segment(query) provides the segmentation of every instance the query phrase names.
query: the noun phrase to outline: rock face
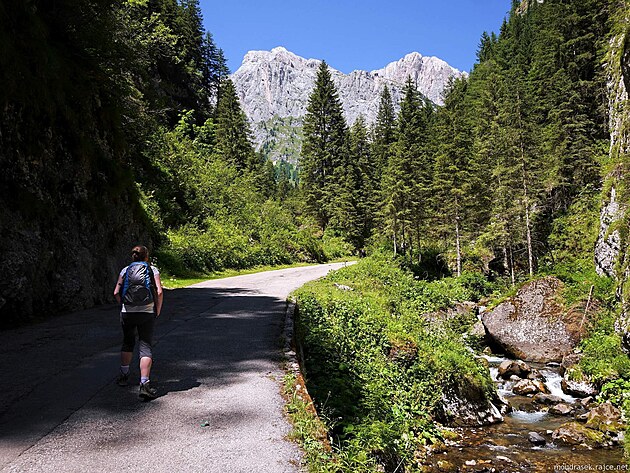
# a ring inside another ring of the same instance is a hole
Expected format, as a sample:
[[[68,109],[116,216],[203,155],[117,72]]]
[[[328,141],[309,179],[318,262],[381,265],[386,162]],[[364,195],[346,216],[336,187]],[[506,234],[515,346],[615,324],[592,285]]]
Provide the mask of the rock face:
[[[598,238],[595,247],[595,261],[597,273],[601,276],[614,276],[614,267],[621,248],[621,236],[618,230],[609,231],[612,224],[623,217],[623,213],[617,200],[615,187],[612,187],[607,201],[602,208],[600,218],[600,228]]]
[[[555,299],[562,285],[561,281],[552,276],[527,283],[518,292],[516,296],[499,305],[493,310],[482,315],[482,320],[490,337],[509,354],[522,360],[538,362],[561,361],[564,355],[572,351],[580,338],[580,327],[581,317],[575,312],[565,314],[562,308]]]
[[[297,120],[305,115],[308,100],[313,88],[320,60],[302,58],[280,46],[269,51],[251,51],[246,54],[240,67],[232,76],[243,109],[252,123],[256,144],[261,146],[270,140],[270,131],[267,124],[271,119],[292,117]],[[405,82],[409,76],[417,83],[418,90],[436,104],[442,104],[442,93],[450,77],[460,77],[464,74],[437,57],[426,57],[414,52],[395,62],[390,63],[382,69],[369,72],[358,70],[345,74],[331,68],[331,76],[338,90],[347,122],[351,124],[362,114],[368,123],[374,122],[377,114],[380,96],[386,84],[390,90],[394,103],[398,103]]]

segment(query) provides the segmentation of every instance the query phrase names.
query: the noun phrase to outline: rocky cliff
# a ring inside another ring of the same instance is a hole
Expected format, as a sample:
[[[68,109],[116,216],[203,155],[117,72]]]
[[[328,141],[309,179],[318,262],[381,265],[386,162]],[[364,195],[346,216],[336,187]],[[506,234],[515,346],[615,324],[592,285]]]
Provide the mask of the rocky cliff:
[[[289,118],[298,119],[304,116],[309,98],[314,84],[320,60],[303,58],[288,51],[284,48],[279,47],[269,51],[251,51],[247,53],[240,68],[232,76],[243,108],[252,123],[256,142],[259,147],[268,146],[269,141],[274,139],[270,134],[270,121],[279,118]],[[442,93],[449,79],[465,75],[439,58],[423,56],[417,52],[413,52],[381,69],[368,72],[359,70],[346,74],[331,68],[331,72],[343,106],[346,119],[350,125],[362,114],[369,124],[375,120],[381,93],[387,84],[395,103],[399,101],[405,81],[410,77],[416,82],[419,91],[435,103],[442,104]]]
[[[628,282],[630,271],[630,261],[628,233],[628,211],[627,206],[630,196],[628,192],[630,181],[630,103],[629,99],[630,85],[630,10],[624,5],[620,5],[614,19],[612,36],[610,41],[607,59],[609,98],[610,136],[610,171],[606,179],[604,190],[604,200],[601,213],[599,237],[595,249],[595,262],[598,273],[616,277],[618,281],[618,293],[623,307],[622,314],[617,324],[617,329],[626,335],[623,342],[630,351],[630,340],[627,335],[630,328],[630,312],[628,308]]]
[[[138,241],[147,242],[146,227],[132,175],[125,163],[126,153],[121,134],[119,99],[102,59],[107,53],[88,39],[100,32],[107,33],[109,8],[104,4],[101,15],[95,15],[91,5],[71,5],[72,15],[65,15],[62,6],[42,2],[36,7],[28,3],[14,2],[14,6],[6,11],[8,19],[0,24],[0,70],[11,72],[0,76],[0,185],[0,328],[17,325],[65,311],[82,308],[110,300],[117,273],[128,258],[129,247]]]

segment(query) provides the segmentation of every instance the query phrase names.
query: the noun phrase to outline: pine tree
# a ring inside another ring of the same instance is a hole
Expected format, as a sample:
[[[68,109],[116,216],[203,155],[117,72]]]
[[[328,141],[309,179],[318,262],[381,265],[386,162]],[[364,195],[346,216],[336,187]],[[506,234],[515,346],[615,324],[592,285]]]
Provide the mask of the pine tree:
[[[363,116],[359,116],[351,128],[350,133],[350,159],[356,169],[356,190],[357,210],[360,227],[359,232],[361,239],[357,242],[357,246],[363,246],[364,241],[371,235],[378,206],[380,178],[377,165],[372,153],[372,148],[368,140],[368,130]]]
[[[226,78],[221,83],[217,105],[215,138],[216,142],[216,151],[220,156],[239,170],[254,170],[258,168],[260,161],[255,152],[252,144],[251,133],[246,115],[241,108],[235,87],[230,79]]]
[[[308,213],[314,217],[324,231],[331,220],[331,211],[335,210],[334,199],[336,195],[338,180],[342,180],[341,176],[346,177],[344,173],[338,172],[334,174],[335,170],[344,166],[348,154],[347,141],[347,128],[339,98],[326,63],[322,62],[318,70],[317,77],[313,91],[310,95],[303,127],[304,138],[300,161],[300,182],[306,206]]]
[[[420,95],[413,81],[408,77],[404,90],[404,95],[397,120],[396,141],[383,178],[382,191],[383,204],[381,213],[386,233],[392,237],[394,253],[408,252],[410,261],[413,257],[414,238],[419,250],[422,227],[427,220],[432,181],[432,164],[428,148],[428,128],[433,109],[429,102]]]
[[[372,131],[372,147],[371,154],[373,155],[377,179],[380,181],[383,171],[388,165],[389,158],[392,152],[392,145],[396,139],[396,116],[394,108],[394,104],[388,87],[385,85],[381,94],[379,106],[375,124]]]
[[[444,105],[437,113],[435,125],[432,129],[435,146],[434,203],[434,218],[440,230],[447,236],[454,236],[456,259],[456,275],[462,275],[462,248],[465,229],[470,234],[470,217],[471,203],[476,198],[475,190],[481,187],[471,166],[472,144],[472,127],[468,118],[467,83],[465,78],[450,81],[445,90]]]

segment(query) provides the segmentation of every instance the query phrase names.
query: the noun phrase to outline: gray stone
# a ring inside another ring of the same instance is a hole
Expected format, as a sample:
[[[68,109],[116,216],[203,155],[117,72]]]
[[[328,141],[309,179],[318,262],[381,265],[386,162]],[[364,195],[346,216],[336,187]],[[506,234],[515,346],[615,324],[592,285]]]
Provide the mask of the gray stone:
[[[597,388],[591,383],[587,381],[574,381],[569,378],[571,371],[572,370],[568,370],[561,382],[561,387],[564,392],[575,397],[584,398],[595,396],[598,392]]]
[[[527,283],[520,289],[515,297],[511,298],[499,305],[493,311],[482,314],[482,320],[489,336],[511,356],[527,361],[545,362],[562,360],[563,356],[572,352],[580,339],[582,314],[577,311],[568,312],[556,301],[563,284],[557,278],[547,277]]]
[[[536,432],[529,432],[528,436],[528,440],[534,445],[538,446],[542,446],[546,444],[546,440],[543,436]]]
[[[567,404],[563,403],[559,403],[549,408],[549,413],[560,416],[565,416],[569,415],[574,411],[573,407]]]
[[[522,378],[527,378],[532,371],[530,367],[524,361],[520,360],[505,360],[499,365],[498,370],[498,374],[504,379],[510,379],[512,375]]]
[[[443,390],[442,400],[436,414],[437,420],[447,425],[456,427],[488,425],[503,421],[503,417],[500,409],[496,406],[501,404],[501,400],[495,393],[494,397],[489,396],[479,387],[467,384],[463,379],[460,384],[450,386]]]
[[[549,405],[553,405],[558,404],[563,402],[562,398],[558,396],[542,393],[537,393],[533,398],[533,402],[538,404]]]

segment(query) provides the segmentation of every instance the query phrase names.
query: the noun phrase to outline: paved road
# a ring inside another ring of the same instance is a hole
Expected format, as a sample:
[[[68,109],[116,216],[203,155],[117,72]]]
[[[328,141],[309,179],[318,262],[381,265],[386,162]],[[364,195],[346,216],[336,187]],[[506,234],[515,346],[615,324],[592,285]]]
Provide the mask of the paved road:
[[[306,283],[344,265],[340,263],[260,273],[206,282],[184,289],[166,292],[164,309],[156,330],[155,360],[152,379],[158,387],[160,396],[148,404],[137,399],[137,385],[121,388],[114,383],[119,361],[120,331],[116,306],[104,306],[59,317],[37,325],[0,333],[0,471],[5,472],[234,472],[300,472],[301,454],[299,448],[285,438],[290,429],[283,412],[280,384],[283,375],[280,362],[280,340],[288,293]],[[135,385],[138,381],[137,365],[131,378]]]

